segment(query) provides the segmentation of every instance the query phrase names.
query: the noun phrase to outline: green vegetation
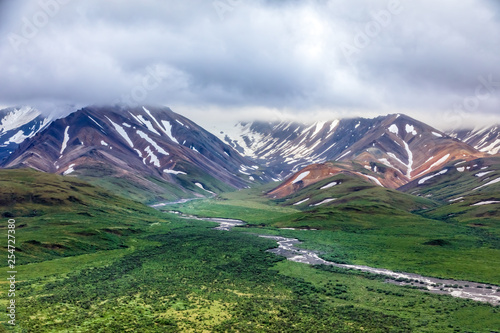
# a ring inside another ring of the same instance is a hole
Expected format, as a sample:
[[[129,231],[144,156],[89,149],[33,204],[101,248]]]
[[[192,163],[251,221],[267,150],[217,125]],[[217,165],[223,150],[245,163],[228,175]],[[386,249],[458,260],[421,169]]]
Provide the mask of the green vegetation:
[[[243,220],[247,222],[257,224],[261,223],[268,224],[269,221],[281,218],[285,215],[299,211],[291,207],[284,207],[272,202],[262,195],[273,186],[269,184],[261,187],[233,192],[224,193],[213,199],[199,200],[191,201],[187,203],[166,206],[162,208],[165,211],[177,210],[187,214],[191,214],[203,217],[228,217]]]
[[[365,265],[415,273],[442,278],[450,278],[489,283],[500,285],[500,273],[495,267],[500,267],[500,238],[491,232],[454,221],[442,221],[421,216],[421,211],[410,213],[416,206],[410,204],[410,195],[402,193],[396,207],[389,205],[390,196],[397,196],[397,192],[371,185],[361,180],[352,180],[343,176],[337,176],[305,188],[295,195],[297,201],[315,193],[323,186],[333,181],[339,181],[343,183],[326,190],[326,196],[342,198],[329,204],[316,207],[304,207],[300,210],[288,204],[288,198],[277,200],[269,200],[262,196],[266,189],[255,189],[223,194],[220,200],[193,201],[187,204],[172,206],[164,208],[211,217],[224,217],[242,219],[250,223],[250,227],[260,227],[259,232],[275,234],[296,238],[304,242],[303,247],[320,251],[323,259],[346,263]],[[319,229],[313,232],[286,230],[276,231],[276,228]],[[425,198],[416,198],[417,203],[436,206],[437,204]],[[498,232],[500,225],[492,223],[492,228]],[[443,240],[441,245],[433,244],[434,240]],[[352,191],[354,185],[362,190]],[[375,199],[368,200],[372,194]]]
[[[326,267],[312,267],[287,261],[265,251],[274,245],[272,241],[239,232],[221,232],[208,229],[207,223],[186,221],[154,226],[149,234],[142,239],[151,245],[114,258],[97,261],[95,266],[83,266],[80,270],[43,276],[38,272],[44,263],[31,264],[31,270],[25,271],[25,281],[19,285],[22,304],[18,314],[19,322],[17,331],[47,332],[72,331],[91,332],[104,331],[183,332],[211,331],[216,332],[356,332],[365,330],[371,332],[445,332],[462,331],[489,332],[500,325],[498,309],[489,305],[449,297],[426,294],[419,291],[385,284],[381,280],[365,274]],[[63,266],[61,258],[51,264]],[[99,257],[107,257],[104,251]]]
[[[500,236],[500,204],[475,205],[478,203],[492,201],[500,201],[500,182],[484,186],[494,180],[500,178],[500,157],[490,157],[457,164],[453,163],[445,167],[448,171],[441,175],[426,181],[420,186],[407,186],[403,188],[405,192],[422,196],[429,196],[441,203],[438,207],[421,212],[426,217],[469,226],[477,229],[481,232],[494,234],[496,238]]]
[[[429,294],[414,289],[387,284],[378,276],[326,266],[309,266],[288,261],[265,250],[277,246],[273,240],[256,237],[256,233],[301,238],[304,247],[320,250],[326,259],[411,271],[430,275],[459,278],[500,284],[497,238],[483,230],[452,221],[437,221],[410,212],[417,206],[403,206],[409,196],[404,196],[398,209],[391,208],[380,193],[381,202],[368,203],[361,198],[315,208],[310,211],[267,199],[261,194],[271,186],[223,194],[216,199],[192,201],[182,205],[165,206],[165,210],[178,210],[198,215],[237,218],[251,222],[247,226],[228,232],[213,230],[214,223],[179,218],[176,214],[161,213],[148,207],[120,197],[76,179],[44,174],[29,170],[0,170],[0,204],[4,213],[4,229],[8,218],[16,218],[16,238],[19,242],[17,269],[17,324],[14,329],[6,323],[6,312],[0,314],[0,329],[17,332],[346,332],[488,332],[500,330],[500,308],[468,300]],[[0,307],[7,306],[6,287],[0,290]],[[275,227],[317,228],[317,231],[282,230]],[[0,268],[0,276],[6,276],[8,268]],[[365,203],[369,208],[364,212],[357,210]],[[5,256],[5,238],[1,244]]]
[[[161,214],[155,210],[136,202],[116,196],[104,190],[77,179],[42,173],[33,170],[24,169],[20,170],[0,170],[0,204],[5,223],[0,224],[0,230],[7,230],[7,218],[16,218],[16,259],[24,264],[71,256],[105,250],[110,250],[129,247],[128,241],[151,224],[163,221]],[[5,257],[7,249],[3,246],[0,251]]]

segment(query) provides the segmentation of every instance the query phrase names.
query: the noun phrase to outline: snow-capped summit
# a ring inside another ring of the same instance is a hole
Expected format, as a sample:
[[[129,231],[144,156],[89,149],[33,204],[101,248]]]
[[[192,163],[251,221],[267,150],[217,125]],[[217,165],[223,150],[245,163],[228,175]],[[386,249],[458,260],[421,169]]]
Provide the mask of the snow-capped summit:
[[[19,145],[27,139],[33,137],[41,130],[48,126],[51,121],[48,117],[44,117],[37,109],[27,106],[20,107],[14,107],[0,110],[0,161],[2,161],[15,151]]]

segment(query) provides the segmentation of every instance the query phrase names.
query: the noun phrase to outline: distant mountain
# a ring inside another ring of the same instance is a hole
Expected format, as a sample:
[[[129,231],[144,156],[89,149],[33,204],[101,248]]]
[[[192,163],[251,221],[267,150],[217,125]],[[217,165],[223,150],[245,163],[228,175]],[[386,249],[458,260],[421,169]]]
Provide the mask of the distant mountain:
[[[74,175],[105,187],[123,195],[142,201],[152,201],[197,196],[209,196],[224,191],[246,187],[253,182],[270,180],[252,161],[240,155],[230,147],[190,120],[164,107],[145,107],[129,108],[117,106],[109,107],[100,107],[94,106],[81,109],[64,118],[54,121],[43,131],[24,141],[14,153],[3,163],[3,167],[10,168],[30,167],[41,171],[66,175]]]
[[[325,121],[307,125],[294,122],[265,122],[259,121],[248,123],[238,123],[234,128],[217,133],[219,137],[245,156],[253,158],[263,163],[275,173],[279,174],[282,179],[308,165],[315,163],[322,163],[340,156],[344,150],[362,138],[368,128],[373,125],[373,119],[347,119]]]
[[[492,125],[494,126],[471,129],[466,129],[450,131],[448,134],[452,137],[456,138],[472,146],[476,149],[482,152],[485,152],[489,154],[496,154],[500,153],[500,125]]]
[[[263,163],[274,172],[285,178],[307,166],[328,161],[353,161],[374,172],[384,186],[396,188],[405,184],[412,179],[433,171],[449,161],[461,159],[470,160],[484,155],[467,144],[453,138],[438,130],[405,115],[396,114],[372,119],[359,118],[319,122],[308,126],[292,122],[272,123],[257,122],[237,124],[231,131],[219,133],[219,137],[241,153]]]
[[[48,126],[50,122],[50,119],[41,115],[40,111],[28,106],[21,107],[14,107],[0,110],[0,162],[4,161],[11,154],[12,154],[23,141],[34,136],[41,130]]]

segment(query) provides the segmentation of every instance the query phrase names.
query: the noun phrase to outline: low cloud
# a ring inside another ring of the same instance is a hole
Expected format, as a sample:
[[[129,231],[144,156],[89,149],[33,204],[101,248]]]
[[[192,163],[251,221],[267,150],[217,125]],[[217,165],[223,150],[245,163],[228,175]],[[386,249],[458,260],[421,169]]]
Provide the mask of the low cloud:
[[[306,118],[325,114],[353,116],[405,112],[424,120],[430,119],[435,126],[465,125],[465,119],[498,119],[500,99],[500,61],[499,4],[494,0],[432,1],[364,0],[356,2],[311,0],[274,2],[268,1],[170,1],[146,0],[139,3],[116,1],[41,0],[18,3],[1,2],[0,48],[1,80],[0,104],[78,105],[112,103],[126,99],[134,103],[172,105],[186,112],[209,118],[208,112],[234,115],[284,113]],[[494,88],[487,97],[472,101],[482,79],[491,77]],[[158,79],[151,80],[151,70]]]

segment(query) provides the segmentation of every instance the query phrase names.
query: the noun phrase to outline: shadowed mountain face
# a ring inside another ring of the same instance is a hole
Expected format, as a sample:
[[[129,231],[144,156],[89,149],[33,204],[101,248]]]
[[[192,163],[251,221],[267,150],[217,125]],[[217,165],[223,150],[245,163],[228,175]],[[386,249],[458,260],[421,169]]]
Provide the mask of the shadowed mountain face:
[[[50,119],[41,115],[39,111],[31,107],[24,106],[26,107],[14,107],[0,110],[0,163],[6,159],[17,149],[19,145],[27,139],[32,138],[37,133],[49,125]]]
[[[22,143],[17,151],[4,162],[3,166],[9,168],[29,167],[46,172],[68,175],[75,175],[142,201],[149,201],[197,196],[210,196],[217,192],[245,187],[254,181],[266,181],[265,177],[249,159],[241,156],[231,148],[190,120],[177,114],[165,107],[147,107],[125,108],[117,107],[90,107],[82,109],[66,117],[55,121],[43,131]]]

